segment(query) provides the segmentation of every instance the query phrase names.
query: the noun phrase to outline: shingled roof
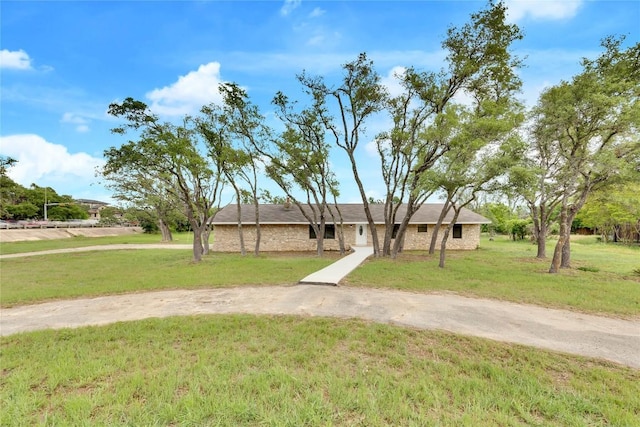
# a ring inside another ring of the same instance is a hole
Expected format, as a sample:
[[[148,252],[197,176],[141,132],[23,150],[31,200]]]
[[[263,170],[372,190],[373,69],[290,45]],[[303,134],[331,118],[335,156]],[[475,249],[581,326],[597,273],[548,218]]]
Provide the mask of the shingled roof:
[[[308,224],[307,220],[295,204],[288,208],[281,204],[263,204],[259,205],[260,224]],[[436,224],[444,204],[425,204],[412,216],[410,224]],[[344,223],[349,224],[367,222],[363,204],[338,204]],[[237,204],[229,204],[220,210],[213,219],[212,224],[217,225],[226,225],[237,224]],[[490,220],[466,208],[462,208],[456,224],[489,224]],[[249,203],[241,205],[242,224],[255,224],[255,207]],[[384,204],[369,204],[375,224],[384,224]],[[397,219],[401,219],[406,211],[406,206],[402,205],[398,210]],[[449,223],[453,216],[452,210],[445,219],[444,223]],[[330,217],[327,213],[327,222],[332,222]],[[310,212],[308,205],[303,205],[306,210]]]

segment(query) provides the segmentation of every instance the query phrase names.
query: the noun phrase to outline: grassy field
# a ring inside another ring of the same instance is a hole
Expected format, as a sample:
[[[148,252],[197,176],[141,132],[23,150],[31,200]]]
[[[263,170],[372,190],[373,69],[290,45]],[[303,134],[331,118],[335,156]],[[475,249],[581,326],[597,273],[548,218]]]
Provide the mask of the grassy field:
[[[193,263],[191,250],[146,249],[84,252],[38,256],[0,260],[2,286],[0,302],[3,307],[48,300],[162,289],[189,289],[247,285],[271,285],[294,284],[304,277],[334,261],[336,254],[330,254],[320,259],[311,254],[274,254],[257,257],[250,255],[243,257],[238,254],[209,254],[199,263]]]
[[[397,260],[383,259],[371,259],[349,275],[346,284],[352,286],[390,288],[421,292],[442,291],[477,297],[484,297],[582,311],[592,313],[634,317],[640,315],[640,275],[633,270],[640,270],[640,247],[634,247],[597,243],[595,237],[576,238],[572,243],[572,269],[562,271],[555,275],[547,274],[550,260],[535,259],[536,247],[528,242],[513,242],[504,237],[491,241],[483,237],[480,250],[471,251],[448,252],[445,269],[438,268],[438,253],[430,257],[425,253],[413,252],[401,254]],[[548,251],[552,253],[554,241],[550,241]]]
[[[483,238],[480,250],[448,252],[446,269],[437,268],[438,259],[419,252],[404,253],[396,260],[385,259],[370,260],[350,274],[344,284],[348,286],[390,288],[421,292],[453,292],[464,295],[499,299],[615,316],[634,317],[640,315],[640,276],[635,270],[640,269],[640,248],[598,243],[594,237],[574,239],[572,247],[573,268],[554,275],[548,274],[549,260],[536,260],[534,246],[527,242],[513,242],[504,237],[493,241]],[[161,289],[283,284],[293,283],[333,261],[337,255],[331,252],[322,260],[311,254],[264,254],[257,258],[252,256],[242,257],[237,254],[210,254],[199,264],[192,264],[189,250],[125,250],[51,255],[0,260],[1,287],[0,304],[6,306],[55,299]],[[119,237],[67,239],[51,241],[8,243],[1,246],[9,252],[26,252],[56,248],[115,243],[156,243],[159,236],[137,235]],[[190,235],[177,235],[176,243],[190,243]]]
[[[640,412],[640,372],[608,363],[432,331],[421,331],[354,320],[237,315],[155,319],[71,330],[33,332],[0,339],[1,373],[0,380],[1,426],[40,425],[313,426],[342,426],[435,425],[448,426],[523,425],[556,426],[637,426]]]
[[[0,338],[0,425],[71,425],[362,426],[412,425],[473,426],[484,425],[597,426],[636,426],[640,415],[640,371],[597,360],[432,331],[422,331],[355,320],[279,316],[221,315],[155,319],[84,328],[26,333]],[[548,261],[535,261],[533,245],[502,240],[483,241],[480,251],[450,253],[444,271],[423,253],[405,253],[397,260],[371,260],[349,276],[348,285],[398,288],[421,292],[442,291],[623,316],[637,316],[640,311],[640,281],[633,270],[640,267],[640,249],[597,244],[593,238],[574,241],[574,269],[552,276],[546,273]],[[335,253],[324,259],[299,254],[266,254],[259,257],[212,253],[199,264],[192,263],[189,250],[122,250],[39,256],[0,260],[2,306],[54,299],[158,289],[293,283],[334,260]],[[121,237],[2,244],[2,253],[10,253],[124,242]],[[157,243],[157,236],[127,236],[129,243]]]

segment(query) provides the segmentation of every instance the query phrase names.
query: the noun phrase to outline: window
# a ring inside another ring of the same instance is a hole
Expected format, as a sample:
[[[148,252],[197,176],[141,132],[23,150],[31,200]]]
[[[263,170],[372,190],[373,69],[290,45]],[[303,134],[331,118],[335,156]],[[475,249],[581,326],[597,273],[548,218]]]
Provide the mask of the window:
[[[462,238],[462,225],[458,224],[454,224],[453,229],[453,238],[456,239]]]
[[[335,239],[335,225],[333,224],[325,224],[324,237],[324,239]],[[310,224],[309,226],[309,239],[316,239],[316,234],[312,226]]]
[[[428,229],[427,224],[418,224],[418,233],[424,233],[428,232]]]
[[[392,239],[395,239],[397,235],[398,229],[399,231],[400,224],[394,224],[392,232]]]

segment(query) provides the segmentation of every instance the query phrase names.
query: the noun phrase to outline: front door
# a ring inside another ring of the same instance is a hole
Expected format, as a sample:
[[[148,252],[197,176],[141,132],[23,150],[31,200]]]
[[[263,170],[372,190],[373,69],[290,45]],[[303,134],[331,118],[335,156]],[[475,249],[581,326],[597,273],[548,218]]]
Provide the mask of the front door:
[[[368,224],[364,223],[362,224],[357,224],[355,225],[356,231],[356,237],[355,242],[356,246],[366,246],[367,244],[367,232]]]

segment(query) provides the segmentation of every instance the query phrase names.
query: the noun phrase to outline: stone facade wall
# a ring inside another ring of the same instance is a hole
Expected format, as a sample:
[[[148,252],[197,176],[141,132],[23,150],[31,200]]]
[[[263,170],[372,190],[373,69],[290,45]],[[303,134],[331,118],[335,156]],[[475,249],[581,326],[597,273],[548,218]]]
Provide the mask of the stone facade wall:
[[[316,238],[309,239],[309,226],[305,225],[261,225],[261,236],[260,251],[316,251]],[[225,252],[240,252],[240,243],[238,229],[236,225],[219,225],[214,227],[213,234],[212,243],[210,247],[212,251]],[[243,229],[245,247],[247,251],[251,251],[255,248],[256,228],[252,225],[246,225],[242,227]],[[339,244],[336,234],[336,239],[324,239],[324,250],[339,250]]]
[[[261,251],[316,251],[316,239],[309,239],[309,225],[261,225]],[[236,225],[218,225],[213,228],[211,250],[219,252],[240,252],[240,247],[238,229]],[[480,224],[465,225],[462,228],[462,238],[453,238],[451,234],[447,241],[447,249],[456,250],[474,250],[479,246],[480,238]],[[424,250],[428,249],[435,226],[427,225],[427,232],[418,232],[418,225],[408,225],[405,237],[404,250]],[[246,251],[252,251],[255,245],[255,227],[246,224],[243,228]],[[345,224],[344,228],[345,244],[347,250],[356,243],[356,226]],[[336,229],[336,239],[324,239],[324,250],[339,250],[339,244]],[[384,237],[384,225],[378,225],[377,230],[381,245]],[[367,229],[367,244],[372,245],[371,232]],[[440,229],[437,247],[439,249],[443,231]]]
[[[454,239],[450,233],[447,242],[446,249],[457,250],[475,250],[479,246],[480,240],[480,224],[464,224],[462,227],[462,238],[458,238]],[[435,226],[430,223],[427,227],[427,232],[418,232],[418,225],[414,224],[410,224],[407,228],[405,235],[404,250],[425,250],[429,248],[432,236]],[[381,225],[376,225],[380,245],[383,245],[385,226]],[[439,250],[444,230],[444,226],[438,234],[436,250]],[[368,245],[372,245],[371,233],[368,229],[367,242]],[[355,240],[355,232],[353,232],[352,240]],[[350,232],[344,232],[346,236]],[[394,241],[392,238],[392,246]]]

